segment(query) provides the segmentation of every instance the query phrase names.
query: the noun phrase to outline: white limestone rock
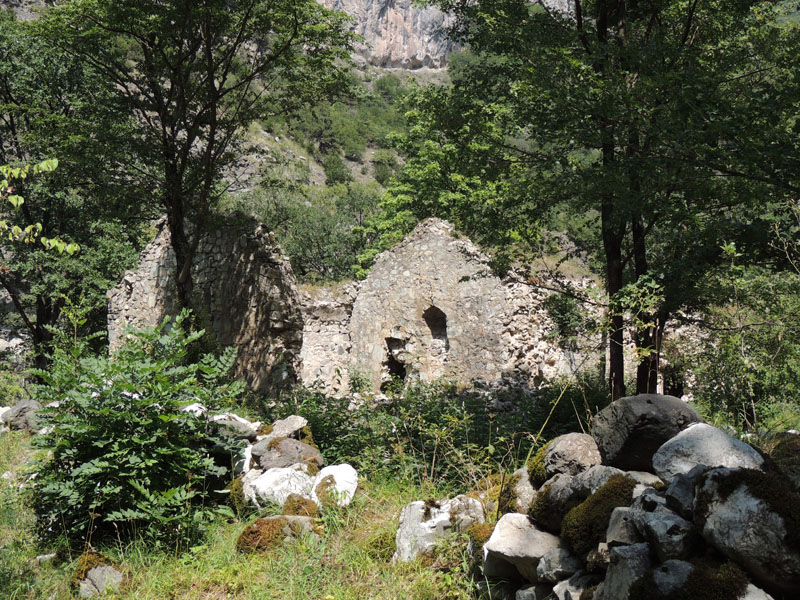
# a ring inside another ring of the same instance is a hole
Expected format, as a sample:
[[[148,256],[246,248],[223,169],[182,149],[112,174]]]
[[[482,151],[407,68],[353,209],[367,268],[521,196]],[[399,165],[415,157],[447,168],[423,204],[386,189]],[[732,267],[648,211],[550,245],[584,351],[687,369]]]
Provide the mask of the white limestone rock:
[[[305,498],[310,498],[313,490],[313,479],[303,471],[290,467],[283,468],[273,468],[257,475],[253,478],[249,477],[251,473],[259,473],[254,469],[246,474],[243,480],[243,492],[246,498],[260,508],[267,503],[271,502],[282,506],[290,494],[297,494]]]
[[[345,507],[349,505],[356,493],[359,479],[357,471],[350,464],[340,464],[326,467],[320,470],[315,477],[312,486],[312,490],[311,499],[322,507],[324,504],[318,496],[318,487],[322,484],[338,506]]]
[[[536,527],[526,514],[510,513],[505,515],[498,521],[490,538],[483,546],[484,558],[484,574],[488,577],[501,577],[522,578],[530,582],[538,582],[537,568],[542,557],[563,547],[559,538]]]
[[[432,550],[437,541],[451,533],[464,531],[474,523],[484,523],[485,513],[482,505],[478,500],[461,495],[451,499],[436,503],[416,501],[405,506],[401,514],[396,539],[396,551],[393,561],[409,561],[415,559],[419,554]]]

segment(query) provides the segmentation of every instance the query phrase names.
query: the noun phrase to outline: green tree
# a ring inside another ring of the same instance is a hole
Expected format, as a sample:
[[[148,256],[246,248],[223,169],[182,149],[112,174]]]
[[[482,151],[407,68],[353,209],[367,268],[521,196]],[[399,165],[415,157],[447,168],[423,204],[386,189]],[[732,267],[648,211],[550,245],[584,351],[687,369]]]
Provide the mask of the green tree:
[[[349,55],[354,39],[342,14],[324,9],[316,0],[168,0],[72,0],[45,13],[44,30],[51,41],[90,66],[103,79],[106,89],[113,90],[138,125],[132,141],[142,168],[141,177],[159,197],[166,216],[177,260],[176,275],[180,303],[190,306],[192,286],[190,270],[199,239],[203,233],[212,206],[219,196],[225,168],[234,159],[235,136],[254,119],[293,111],[317,97],[342,92],[348,80]]]
[[[10,164],[2,179],[15,189],[9,198],[16,207],[4,216],[12,239],[27,231],[27,244],[14,243],[7,236],[0,244],[0,285],[10,296],[16,312],[6,317],[27,329],[33,343],[35,365],[40,368],[46,365],[52,326],[58,324],[65,296],[82,300],[92,307],[86,329],[99,327],[105,320],[105,292],[135,260],[141,232],[152,212],[144,194],[132,184],[129,173],[135,170],[128,143],[133,122],[87,67],[35,34],[38,24],[17,22],[9,11],[0,11],[0,164]],[[44,166],[48,176],[23,177],[43,170]]]
[[[411,96],[410,135],[400,142],[410,159],[389,196],[382,226],[398,230],[429,214],[449,217],[468,232],[505,250],[532,244],[547,210],[567,208],[574,215],[595,215],[599,222],[593,250],[603,257],[606,290],[610,298],[609,369],[611,397],[624,395],[624,331],[633,327],[639,361],[635,386],[639,392],[655,391],[662,335],[668,322],[682,310],[700,307],[707,301],[706,274],[725,260],[720,246],[728,240],[749,251],[762,248],[769,225],[760,216],[785,202],[793,187],[790,165],[797,160],[796,124],[799,30],[791,18],[796,9],[785,3],[671,0],[665,2],[575,0],[569,14],[523,0],[442,0],[433,2],[455,16],[451,35],[471,52],[452,66],[452,86],[421,90]],[[774,152],[770,137],[785,153]]]

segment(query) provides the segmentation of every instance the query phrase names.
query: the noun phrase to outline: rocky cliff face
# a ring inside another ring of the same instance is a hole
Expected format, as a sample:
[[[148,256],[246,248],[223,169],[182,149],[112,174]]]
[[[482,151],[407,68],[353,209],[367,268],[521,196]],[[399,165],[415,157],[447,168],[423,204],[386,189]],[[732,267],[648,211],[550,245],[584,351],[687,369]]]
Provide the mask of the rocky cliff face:
[[[53,4],[52,0],[0,0],[0,10],[7,8],[12,10],[16,15],[18,19],[27,21],[36,18],[38,10]]]
[[[355,19],[353,30],[364,38],[366,45],[361,48],[361,53],[369,63],[380,67],[413,69],[422,67],[439,68],[446,66],[447,56],[455,48],[445,34],[446,17],[439,9],[413,7],[413,0],[319,0],[328,8],[344,12]]]

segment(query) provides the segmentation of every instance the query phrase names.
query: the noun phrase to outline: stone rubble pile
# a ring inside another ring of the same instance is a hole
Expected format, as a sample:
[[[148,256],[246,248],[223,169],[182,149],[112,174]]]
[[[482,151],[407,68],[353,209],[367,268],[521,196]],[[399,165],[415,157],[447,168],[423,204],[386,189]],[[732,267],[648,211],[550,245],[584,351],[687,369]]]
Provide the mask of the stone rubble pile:
[[[778,463],[765,458],[754,448],[705,423],[693,409],[677,398],[646,394],[617,400],[596,416],[592,435],[570,434],[554,439],[509,480],[515,491],[520,485],[513,479],[522,473],[536,487],[529,509],[503,514],[493,527],[486,522],[486,512],[467,502],[475,497],[486,507],[486,494],[474,493],[438,503],[413,502],[403,510],[397,535],[395,560],[411,560],[423,553],[436,553],[436,542],[453,532],[466,531],[479,569],[483,597],[495,600],[647,600],[721,597],[751,600],[800,597],[800,493]],[[718,586],[718,596],[708,596],[702,586]],[[472,523],[483,523],[483,536]],[[498,505],[489,504],[491,515]]]

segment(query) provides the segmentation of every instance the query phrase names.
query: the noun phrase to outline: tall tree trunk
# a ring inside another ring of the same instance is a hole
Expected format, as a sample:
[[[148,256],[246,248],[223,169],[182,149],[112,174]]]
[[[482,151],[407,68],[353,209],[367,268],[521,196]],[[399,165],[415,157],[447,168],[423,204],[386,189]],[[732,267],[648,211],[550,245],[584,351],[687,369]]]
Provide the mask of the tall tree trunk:
[[[167,213],[167,222],[171,238],[172,247],[176,257],[176,285],[179,305],[183,308],[190,308],[193,285],[191,274],[191,266],[193,258],[192,244],[186,231],[186,218],[183,199],[181,178],[174,160],[166,159],[165,164],[165,206]]]
[[[621,290],[623,281],[622,246],[622,236],[614,230],[612,200],[603,200],[602,213],[602,222],[603,238],[607,268],[607,292],[610,299]],[[623,315],[617,312],[611,311],[610,315],[609,350],[609,388],[612,400],[625,396],[624,367],[624,324]]]

